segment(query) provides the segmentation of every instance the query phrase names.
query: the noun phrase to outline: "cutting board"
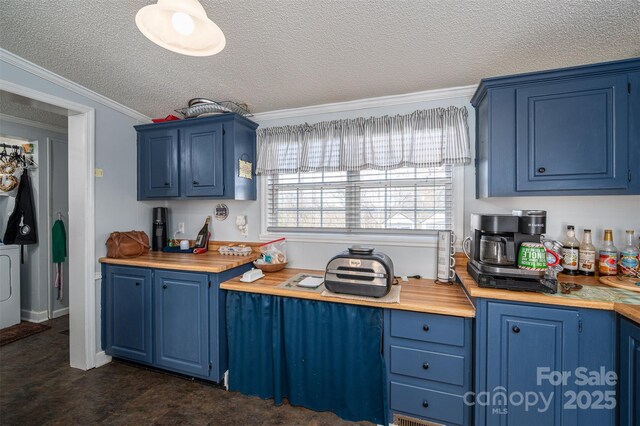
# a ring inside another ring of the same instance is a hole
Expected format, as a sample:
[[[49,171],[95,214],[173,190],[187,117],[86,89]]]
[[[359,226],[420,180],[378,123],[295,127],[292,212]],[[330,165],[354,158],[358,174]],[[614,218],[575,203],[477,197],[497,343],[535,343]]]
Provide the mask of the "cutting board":
[[[614,287],[633,291],[640,292],[640,284],[636,285],[636,283],[640,283],[640,278],[622,277],[610,276],[605,277],[600,277],[599,279],[601,283]]]

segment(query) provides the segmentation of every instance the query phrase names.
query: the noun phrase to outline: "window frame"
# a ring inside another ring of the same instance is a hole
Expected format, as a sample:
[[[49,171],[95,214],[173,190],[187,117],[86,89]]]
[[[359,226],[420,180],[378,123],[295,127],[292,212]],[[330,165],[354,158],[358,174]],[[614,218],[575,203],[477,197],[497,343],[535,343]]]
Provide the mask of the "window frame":
[[[284,237],[293,242],[347,244],[352,245],[357,235],[357,243],[368,243],[385,246],[428,247],[437,247],[437,233],[430,235],[421,234],[411,230],[386,231],[382,234],[367,231],[359,232],[297,232],[293,231],[273,232],[268,231],[268,176],[258,176],[258,195],[260,200],[261,216],[261,227],[259,237],[260,241],[269,241],[277,237]],[[452,230],[456,236],[456,246],[462,242],[464,229],[464,172],[465,166],[454,164],[452,174],[453,183],[452,190],[453,194],[452,201]]]

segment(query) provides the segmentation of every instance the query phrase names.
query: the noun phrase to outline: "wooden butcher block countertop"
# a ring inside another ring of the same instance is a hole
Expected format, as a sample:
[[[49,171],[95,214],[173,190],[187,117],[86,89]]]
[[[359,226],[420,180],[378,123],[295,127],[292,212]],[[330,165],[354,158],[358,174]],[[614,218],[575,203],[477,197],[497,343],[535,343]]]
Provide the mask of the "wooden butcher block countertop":
[[[324,271],[285,268],[281,271],[273,273],[266,273],[264,277],[252,283],[241,282],[238,277],[220,284],[221,289],[229,290],[322,301],[401,310],[448,315],[462,317],[475,317],[475,309],[462,288],[459,284],[443,285],[436,284],[433,280],[423,279],[411,279],[407,282],[401,282],[400,303],[382,303],[371,300],[364,301],[333,297],[326,297],[314,292],[281,288],[276,287],[299,273],[318,275],[324,275]]]
[[[197,272],[220,273],[251,262],[260,257],[254,253],[248,256],[238,256],[222,255],[215,251],[208,251],[207,253],[199,254],[166,253],[162,252],[149,252],[148,254],[129,259],[116,259],[104,257],[98,260],[102,263],[126,266],[142,267],[160,269]]]
[[[612,310],[636,322],[640,323],[640,305],[635,305],[605,301],[553,296],[548,294],[532,292],[527,292],[485,288],[479,287],[476,282],[467,271],[467,258],[459,252],[456,256],[456,265],[455,270],[456,274],[469,295],[474,298],[482,298],[504,300],[531,303],[536,303],[561,306],[583,308],[607,310]],[[586,286],[594,286],[607,287],[598,281],[597,277],[577,276],[571,276],[560,274],[559,277],[560,281],[572,282]]]

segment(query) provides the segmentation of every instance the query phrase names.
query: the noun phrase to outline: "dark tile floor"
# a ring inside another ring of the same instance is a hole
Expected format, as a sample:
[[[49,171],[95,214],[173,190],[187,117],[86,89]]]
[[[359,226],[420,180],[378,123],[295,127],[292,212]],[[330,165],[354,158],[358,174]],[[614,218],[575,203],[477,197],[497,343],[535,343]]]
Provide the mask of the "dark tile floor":
[[[0,422],[3,426],[14,425],[87,425],[99,423],[113,425],[139,425],[143,424],[174,425],[344,425],[349,424],[331,413],[320,413],[286,404],[276,408],[271,401],[225,391],[213,386],[115,361],[102,367],[85,372],[69,367],[68,334],[68,316],[48,321],[51,329],[0,348]]]

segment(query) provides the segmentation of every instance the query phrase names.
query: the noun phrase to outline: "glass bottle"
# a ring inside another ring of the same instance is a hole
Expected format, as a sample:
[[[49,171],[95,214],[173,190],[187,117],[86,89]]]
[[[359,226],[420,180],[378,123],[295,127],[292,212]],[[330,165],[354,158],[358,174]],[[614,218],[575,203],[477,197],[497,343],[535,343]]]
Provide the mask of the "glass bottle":
[[[590,229],[585,229],[583,235],[583,239],[579,247],[579,273],[583,275],[592,276],[595,274],[595,259],[596,251],[595,247],[592,243],[592,237]]]
[[[209,238],[209,229],[210,219],[209,215],[206,219],[205,223],[199,232],[196,238],[195,245],[196,248],[204,248],[208,244]]]
[[[604,234],[604,242],[599,254],[599,275],[604,276],[617,275],[618,249],[613,245],[612,229],[605,229]]]
[[[575,231],[574,226],[570,225],[567,228],[566,236],[563,242],[562,254],[563,256],[562,260],[563,272],[564,274],[573,275],[577,275],[578,273],[579,241],[575,237]]]
[[[633,243],[634,237],[634,230],[626,230],[626,243],[625,247],[621,249],[619,266],[620,264],[620,273],[627,274],[631,272],[635,272],[639,270],[639,263],[638,258],[639,250],[635,247]],[[626,268],[630,269],[630,271],[624,269]]]

